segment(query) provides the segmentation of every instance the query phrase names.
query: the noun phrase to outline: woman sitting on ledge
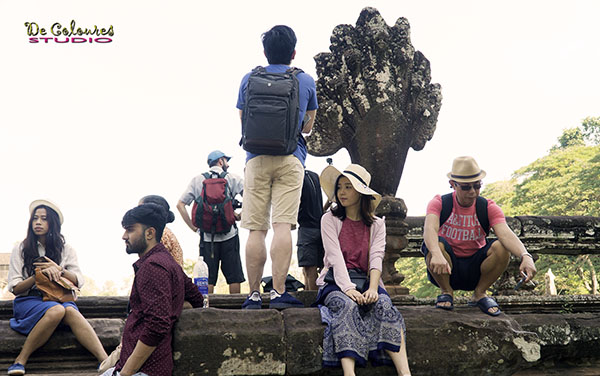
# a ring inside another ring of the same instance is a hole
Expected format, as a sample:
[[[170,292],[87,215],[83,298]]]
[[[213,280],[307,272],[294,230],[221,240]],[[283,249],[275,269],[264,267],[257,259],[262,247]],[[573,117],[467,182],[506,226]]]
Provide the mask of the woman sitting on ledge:
[[[382,264],[385,247],[385,227],[383,219],[374,216],[374,212],[381,199],[380,195],[368,187],[372,176],[362,167],[352,163],[342,173],[332,166],[325,167],[320,178],[323,189],[335,206],[322,216],[321,231],[325,252],[323,269],[316,283],[320,286],[317,300],[323,322],[327,324],[323,344],[323,366],[328,367],[342,367],[344,375],[354,375],[355,362],[364,367],[369,359],[373,365],[389,364],[395,366],[398,375],[410,375],[405,343],[405,329],[403,317],[394,306],[381,281]]]
[[[27,336],[22,349],[15,361],[8,369],[8,375],[24,375],[26,363],[33,352],[47,342],[59,324],[63,323],[70,327],[77,340],[96,357],[99,362],[103,361],[107,355],[93,328],[81,314],[74,302],[43,301],[41,292],[36,286],[35,269],[40,268],[43,274],[55,282],[62,276],[78,287],[83,286],[84,278],[79,269],[76,254],[72,247],[66,244],[60,231],[63,220],[62,213],[56,205],[47,200],[36,200],[30,204],[30,218],[25,240],[14,247],[10,260],[8,279],[8,288],[16,297],[13,302],[14,318],[10,318],[10,327],[16,331]]]

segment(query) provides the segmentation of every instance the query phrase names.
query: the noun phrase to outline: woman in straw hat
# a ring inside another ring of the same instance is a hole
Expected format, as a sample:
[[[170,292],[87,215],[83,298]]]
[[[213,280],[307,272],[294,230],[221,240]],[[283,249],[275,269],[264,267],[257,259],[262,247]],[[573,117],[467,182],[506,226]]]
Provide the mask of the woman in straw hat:
[[[333,204],[332,209],[322,216],[321,230],[325,252],[323,270],[316,283],[320,286],[316,304],[320,307],[322,319],[328,326],[325,332],[323,360],[324,366],[342,366],[344,375],[354,375],[355,363],[364,367],[369,359],[375,365],[387,364],[394,365],[399,375],[410,375],[406,352],[404,320],[383,287],[381,275],[385,246],[385,225],[382,219],[374,216],[374,212],[381,199],[380,195],[369,187],[371,176],[361,165],[351,164],[342,172],[331,166],[326,167],[320,177],[321,184],[329,199]]]
[[[63,216],[59,208],[52,202],[45,200],[36,200],[29,205],[30,217],[26,239],[15,246],[11,254],[8,278],[8,288],[16,297],[13,302],[14,317],[9,320],[11,328],[27,336],[22,349],[15,361],[8,369],[8,375],[24,375],[26,364],[31,354],[48,340],[60,323],[70,327],[77,340],[101,362],[108,356],[92,327],[81,314],[73,302],[62,303],[54,301],[43,301],[41,292],[36,288],[35,269],[39,268],[51,280],[55,281],[63,277],[69,280],[78,287],[83,286],[84,278],[79,268],[75,251],[64,240],[61,230]]]

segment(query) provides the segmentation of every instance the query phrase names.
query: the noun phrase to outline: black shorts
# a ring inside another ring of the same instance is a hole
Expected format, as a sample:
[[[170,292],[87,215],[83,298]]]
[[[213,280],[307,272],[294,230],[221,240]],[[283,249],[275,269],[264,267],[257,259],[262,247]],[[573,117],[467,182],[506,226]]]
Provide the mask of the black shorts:
[[[319,228],[300,227],[298,230],[297,251],[298,259],[298,266],[303,267],[315,266],[322,268],[323,266],[324,250],[322,242],[321,233]]]
[[[446,251],[450,257],[452,265],[452,273],[450,276],[450,284],[453,290],[462,290],[471,291],[475,289],[481,277],[481,265],[486,258],[489,248],[496,239],[490,240],[486,240],[486,245],[478,250],[476,253],[468,257],[457,257],[454,253],[451,247],[445,239],[439,236],[439,241],[443,243]],[[437,283],[434,279],[429,270],[427,270],[427,275],[430,282],[439,287]],[[429,252],[424,241],[421,250],[425,258]]]
[[[204,257],[204,261],[208,264],[209,274],[208,283],[215,286],[218,278],[219,263],[228,284],[237,283],[241,283],[245,281],[240,256],[240,251],[239,236],[235,235],[234,237],[225,241],[213,243],[213,253],[211,258],[211,242],[200,241],[200,255]]]

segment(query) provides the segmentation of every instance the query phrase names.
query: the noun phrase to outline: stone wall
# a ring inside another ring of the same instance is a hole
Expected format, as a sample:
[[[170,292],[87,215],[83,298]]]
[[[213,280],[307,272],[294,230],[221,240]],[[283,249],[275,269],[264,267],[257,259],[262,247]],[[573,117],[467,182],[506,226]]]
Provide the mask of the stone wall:
[[[487,317],[477,309],[466,306],[466,298],[457,298],[455,311],[449,312],[433,308],[433,299],[419,299],[409,296],[394,296],[393,301],[403,315],[406,323],[409,362],[414,375],[510,375],[520,370],[537,369],[559,365],[587,364],[600,361],[600,296],[551,297],[497,297],[505,313],[496,318]],[[281,312],[267,309],[249,312],[222,307],[239,307],[244,299],[244,295],[218,295],[211,298],[211,304],[217,308],[185,310],[175,327],[174,342],[175,375],[322,375],[326,373],[321,368],[322,339],[324,328],[317,308],[289,309]],[[93,374],[94,360],[75,340],[71,332],[58,330],[48,342],[29,361],[28,370],[40,374],[60,371],[77,374]],[[78,302],[82,312],[92,324],[109,353],[119,341],[124,321],[123,317],[127,301],[127,297],[83,297]],[[7,367],[19,352],[25,337],[11,330],[7,323],[12,313],[10,301],[0,301],[0,367]],[[358,375],[388,375],[394,373],[391,367],[368,368],[359,370]],[[314,301],[314,293],[303,292],[298,294],[300,299],[306,302]],[[264,294],[264,303],[268,305],[268,295]]]

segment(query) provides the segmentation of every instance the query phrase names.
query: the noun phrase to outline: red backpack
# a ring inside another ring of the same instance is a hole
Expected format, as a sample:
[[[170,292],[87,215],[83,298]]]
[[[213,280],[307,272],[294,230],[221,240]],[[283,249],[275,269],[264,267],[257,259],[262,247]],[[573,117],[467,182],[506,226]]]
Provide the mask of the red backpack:
[[[192,223],[204,233],[211,233],[211,243],[214,238],[214,234],[224,234],[229,232],[235,223],[235,219],[232,198],[232,193],[226,178],[227,172],[223,171],[220,175],[215,172],[210,171],[203,174],[204,178],[203,185],[200,197],[196,197],[192,210]]]

